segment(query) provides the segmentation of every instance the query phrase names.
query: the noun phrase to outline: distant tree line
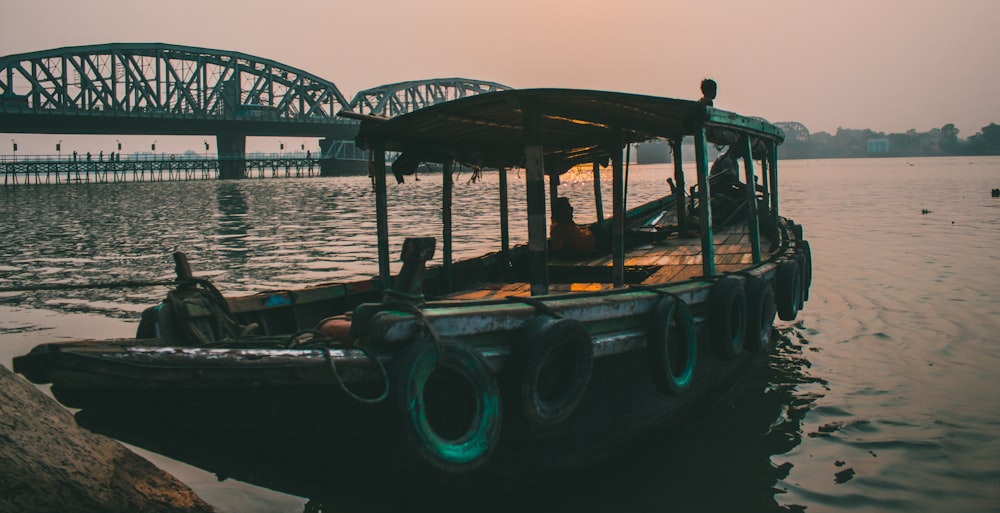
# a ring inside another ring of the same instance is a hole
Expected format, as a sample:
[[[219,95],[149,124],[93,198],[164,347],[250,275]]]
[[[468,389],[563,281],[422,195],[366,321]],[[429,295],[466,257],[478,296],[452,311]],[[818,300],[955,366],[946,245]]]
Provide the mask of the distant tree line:
[[[786,139],[780,151],[783,158],[830,158],[886,156],[891,157],[970,155],[1000,155],[1000,125],[992,123],[973,136],[963,139],[959,137],[959,130],[951,123],[927,132],[918,132],[912,129],[904,133],[886,133],[865,129],[852,129],[838,128],[834,135],[827,132],[808,133],[803,126],[797,123],[781,123],[786,133]]]

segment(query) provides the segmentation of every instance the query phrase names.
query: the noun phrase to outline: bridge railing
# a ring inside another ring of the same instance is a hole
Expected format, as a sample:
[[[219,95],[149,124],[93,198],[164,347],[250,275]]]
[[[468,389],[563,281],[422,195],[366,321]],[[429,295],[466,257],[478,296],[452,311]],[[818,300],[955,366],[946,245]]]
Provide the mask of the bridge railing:
[[[243,156],[202,157],[183,155],[179,158],[148,159],[96,160],[68,160],[64,158],[52,160],[0,160],[0,182],[2,186],[89,183],[113,183],[206,180],[219,179],[227,162],[238,162],[242,171],[242,178],[298,178],[322,176],[323,161],[319,158],[285,154]]]

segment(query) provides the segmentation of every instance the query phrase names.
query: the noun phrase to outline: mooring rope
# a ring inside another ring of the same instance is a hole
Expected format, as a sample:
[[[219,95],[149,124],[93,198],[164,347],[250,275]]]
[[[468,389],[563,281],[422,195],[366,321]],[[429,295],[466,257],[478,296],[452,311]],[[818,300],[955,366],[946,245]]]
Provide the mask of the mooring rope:
[[[0,287],[0,292],[19,292],[72,290],[95,289],[122,288],[141,288],[159,286],[172,286],[178,284],[177,280],[161,281],[138,281],[129,280],[125,281],[82,284],[46,284],[28,285],[5,287]]]
[[[332,374],[341,390],[356,401],[367,404],[373,404],[381,402],[387,398],[390,390],[390,382],[388,372],[382,362],[368,349],[362,346],[353,346],[348,349],[359,351],[377,366],[383,378],[383,390],[379,395],[370,397],[362,396],[351,390],[344,382],[337,368],[331,349],[345,349],[342,345],[317,330],[302,330],[288,337],[286,347],[290,348],[317,349],[323,354],[330,367]],[[309,338],[302,338],[308,334]]]

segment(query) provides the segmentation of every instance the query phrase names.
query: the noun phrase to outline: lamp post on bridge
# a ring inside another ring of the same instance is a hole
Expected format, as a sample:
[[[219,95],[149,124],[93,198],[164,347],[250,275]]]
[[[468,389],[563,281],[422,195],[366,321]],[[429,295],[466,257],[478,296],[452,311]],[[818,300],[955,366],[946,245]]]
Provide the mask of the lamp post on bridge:
[[[13,160],[16,161],[16,153],[18,150],[18,146],[15,140],[12,137],[11,142],[12,142],[13,156]]]
[[[156,148],[156,143],[159,141],[155,139],[151,145],[151,150],[153,153],[153,160],[156,160],[155,154]]]
[[[59,140],[56,145],[57,154],[58,154],[57,160],[61,160],[61,143],[64,141],[60,140]]]

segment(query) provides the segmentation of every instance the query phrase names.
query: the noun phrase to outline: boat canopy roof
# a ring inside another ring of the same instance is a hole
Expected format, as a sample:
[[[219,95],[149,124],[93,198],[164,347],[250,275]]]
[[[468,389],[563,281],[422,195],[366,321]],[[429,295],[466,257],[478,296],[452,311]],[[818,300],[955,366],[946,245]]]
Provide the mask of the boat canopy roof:
[[[495,168],[523,166],[526,137],[525,128],[534,114],[539,120],[538,128],[544,148],[546,174],[559,174],[578,164],[592,162],[606,163],[612,154],[627,144],[661,138],[679,141],[704,129],[708,142],[716,144],[734,144],[744,135],[749,137],[756,157],[773,143],[780,144],[784,138],[783,131],[766,121],[704,106],[695,101],[604,91],[564,89],[520,89],[487,93],[437,104],[389,119],[370,117],[364,118],[356,141],[362,148],[371,149],[377,144],[384,144],[384,150],[402,152],[398,160],[408,163],[456,161],[465,165]]]

